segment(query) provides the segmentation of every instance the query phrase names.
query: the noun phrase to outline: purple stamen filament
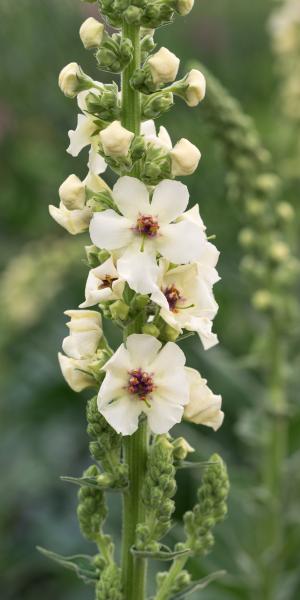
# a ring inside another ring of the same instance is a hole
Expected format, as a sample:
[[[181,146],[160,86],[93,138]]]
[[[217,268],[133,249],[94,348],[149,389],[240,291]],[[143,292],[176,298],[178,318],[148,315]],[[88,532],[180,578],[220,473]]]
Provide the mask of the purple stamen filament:
[[[157,218],[151,215],[139,215],[137,221],[135,229],[136,232],[146,237],[151,238],[156,236],[159,229],[159,226]]]
[[[134,394],[138,396],[139,400],[144,401],[149,407],[148,398],[149,394],[151,394],[155,388],[152,375],[143,370],[140,368],[129,371],[129,376],[128,389],[129,393]]]

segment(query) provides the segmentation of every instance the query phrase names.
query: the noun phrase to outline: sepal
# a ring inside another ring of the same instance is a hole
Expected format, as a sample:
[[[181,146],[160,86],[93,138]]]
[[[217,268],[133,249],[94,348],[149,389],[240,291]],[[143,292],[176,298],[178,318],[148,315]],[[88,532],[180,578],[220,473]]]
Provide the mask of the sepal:
[[[115,73],[120,73],[129,64],[132,59],[133,53],[133,46],[131,40],[127,38],[123,38],[119,33],[114,33],[111,37],[106,35],[99,49],[95,54],[98,65],[101,70],[109,71]]]

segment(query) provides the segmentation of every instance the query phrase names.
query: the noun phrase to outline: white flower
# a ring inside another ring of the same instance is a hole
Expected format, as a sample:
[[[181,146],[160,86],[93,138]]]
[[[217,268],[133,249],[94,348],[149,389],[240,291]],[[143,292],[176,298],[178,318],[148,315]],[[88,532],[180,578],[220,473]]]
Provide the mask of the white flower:
[[[218,307],[212,292],[212,284],[216,279],[216,271],[214,267],[214,257],[207,251],[202,263],[198,262],[169,269],[168,261],[160,259],[160,267],[159,288],[152,293],[151,299],[161,307],[160,316],[172,327],[182,334],[183,329],[197,332],[206,350],[218,343],[217,335],[211,332],[212,320],[216,315]],[[207,241],[207,246],[211,246]]]
[[[88,310],[68,310],[63,313],[72,319],[66,324],[70,331],[70,335],[63,339],[62,347],[64,351],[70,358],[81,359],[92,358],[95,354],[101,338],[103,334],[101,316],[99,312]]]
[[[171,159],[171,171],[173,176],[183,176],[192,174],[196,169],[201,158],[201,154],[197,147],[187,140],[183,138],[172,148],[172,141],[165,127],[161,126],[157,135],[154,120],[149,120],[142,123],[141,128],[141,134],[145,136],[145,141],[170,153]]]
[[[78,64],[73,62],[65,66],[61,71],[59,75],[58,83],[61,90],[67,97],[73,98],[77,95],[79,91],[83,89],[87,89],[91,87],[93,82],[91,78],[84,74],[84,73]]]
[[[152,55],[150,57],[147,62],[147,65],[149,65],[154,84],[160,84],[164,83],[173,82],[176,78],[178,72],[180,61],[178,57],[174,53],[170,52],[166,47],[162,47],[159,51]]]
[[[59,208],[53,205],[49,205],[49,213],[56,222],[67,230],[70,234],[75,235],[83,232],[87,230],[92,216],[92,211],[85,203],[86,194],[85,193],[86,187],[95,192],[99,192],[108,188],[106,184],[99,176],[89,172],[83,183],[74,175],[69,176],[59,189],[60,201]]]
[[[182,138],[175,146],[171,152],[172,168],[172,175],[176,177],[177,176],[182,176],[191,175],[197,169],[201,156],[201,154],[198,148],[186,139]]]
[[[216,395],[208,388],[206,380],[202,378],[197,370],[185,367],[188,378],[190,389],[190,399],[184,410],[184,418],[197,424],[205,425],[211,427],[216,431],[221,427],[224,419],[224,414],[221,409],[222,399],[220,395]]]
[[[64,355],[59,352],[58,357],[61,370],[64,377],[69,386],[76,392],[80,392],[84,389],[95,385],[95,381],[92,375],[89,374],[88,371],[90,361],[89,359],[77,360]]]
[[[103,38],[104,26],[102,23],[92,17],[88,17],[82,24],[80,28],[79,33],[81,40],[85,48],[88,49],[100,46]]]
[[[198,70],[192,69],[185,78],[184,83],[188,86],[184,93],[184,97],[186,102],[188,106],[193,107],[197,106],[200,102],[204,99],[206,90],[206,81],[204,75]]]
[[[60,202],[59,207],[53,205],[49,205],[49,212],[52,218],[60,225],[67,230],[70,234],[75,235],[83,232],[87,230],[92,216],[92,211],[86,207],[83,209],[68,210],[65,206],[63,202]]]
[[[194,0],[177,0],[177,4],[176,9],[179,14],[183,16],[187,15],[192,9],[194,5]]]
[[[149,200],[149,193],[146,186],[137,179],[126,176],[120,178],[114,186],[112,196],[121,214],[111,209],[94,214],[90,226],[90,233],[92,241],[97,247],[118,252],[117,269],[120,276],[137,292],[144,294],[152,292],[157,286],[158,269],[156,257],[158,253],[174,264],[183,264],[200,259],[206,242],[206,237],[202,227],[186,219],[176,222],[182,215],[188,203],[189,195],[187,187],[178,181],[164,180],[154,189],[151,204]]]
[[[85,295],[86,300],[80,306],[80,308],[86,308],[99,303],[121,299],[124,289],[125,282],[120,277],[114,265],[113,259],[111,257],[99,266],[91,270],[90,271],[86,282]]]
[[[168,432],[172,426],[181,421],[185,404],[189,401],[189,388],[185,366],[185,357],[183,352],[176,344],[169,342],[161,350],[162,344],[152,336],[141,334],[134,334],[127,337],[126,346],[122,344],[111,359],[106,364],[103,368],[106,372],[105,378],[100,388],[98,399],[98,405],[99,411],[116,431],[124,435],[131,435],[138,429],[139,417],[143,412],[147,416],[149,427],[154,434],[162,434]]]
[[[97,174],[103,173],[106,169],[107,165],[103,157],[98,154],[99,138],[98,127],[93,116],[87,112],[86,99],[87,95],[91,92],[97,94],[100,89],[94,88],[89,89],[91,90],[80,92],[77,97],[77,103],[83,114],[79,114],[77,118],[77,126],[75,130],[69,130],[68,134],[70,142],[67,152],[76,158],[84,147],[90,146],[88,166],[90,172]],[[98,82],[94,82],[99,86],[103,85]]]
[[[130,131],[123,127],[119,121],[115,120],[107,127],[100,132],[100,139],[105,155],[113,157],[127,157],[131,143],[134,137],[134,133]]]
[[[60,199],[63,203],[67,209],[71,210],[84,208],[85,204],[86,197],[85,190],[85,185],[76,175],[72,174],[60,185],[59,192]]]

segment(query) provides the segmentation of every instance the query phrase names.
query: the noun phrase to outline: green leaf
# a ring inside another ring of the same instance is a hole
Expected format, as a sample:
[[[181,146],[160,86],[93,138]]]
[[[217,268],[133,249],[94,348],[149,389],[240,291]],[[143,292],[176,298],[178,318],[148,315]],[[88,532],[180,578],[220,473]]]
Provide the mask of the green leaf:
[[[37,550],[42,554],[51,560],[57,563],[61,566],[76,573],[77,576],[82,579],[85,583],[90,584],[94,584],[99,577],[96,567],[93,563],[94,563],[94,556],[84,555],[63,556],[51,551],[41,547],[37,546]]]
[[[178,461],[180,462],[176,463],[175,464],[176,469],[185,469],[189,468],[196,469],[205,467],[210,465],[214,463],[210,462],[212,461],[191,462],[193,461]]]
[[[171,597],[170,600],[182,600],[196,591],[206,588],[210,583],[222,577],[226,574],[226,571],[217,571],[200,580],[193,582],[184,589]]]
[[[62,476],[59,478],[63,481],[77,485],[82,487],[83,486],[104,491],[117,492],[124,489],[128,486],[116,486],[108,485],[104,483],[103,484],[99,483],[99,477],[94,476],[90,477],[80,477],[80,478],[69,476]]]
[[[179,551],[173,551],[165,545],[161,545],[161,550],[152,552],[144,550],[138,550],[134,547],[131,548],[131,553],[135,556],[142,558],[147,558],[164,561],[168,561],[176,559],[186,555],[186,556],[190,554],[190,550],[186,549]]]

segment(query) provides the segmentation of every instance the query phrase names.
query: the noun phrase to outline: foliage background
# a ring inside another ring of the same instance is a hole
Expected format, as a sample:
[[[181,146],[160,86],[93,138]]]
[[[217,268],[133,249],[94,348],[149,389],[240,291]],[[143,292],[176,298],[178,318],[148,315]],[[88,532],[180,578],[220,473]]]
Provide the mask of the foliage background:
[[[77,306],[82,299],[86,273],[82,249],[83,238],[71,238],[48,217],[48,203],[57,204],[57,188],[71,171],[84,177],[86,158],[84,152],[76,161],[66,154],[67,132],[75,124],[76,106],[62,96],[57,87],[57,76],[62,66],[76,59],[91,76],[98,77],[91,56],[83,50],[77,33],[81,22],[93,12],[93,6],[74,0],[0,0],[0,46],[2,66],[0,76],[1,223],[0,338],[1,366],[0,445],[1,487],[0,504],[0,591],[2,600],[36,600],[43,595],[44,600],[80,600],[92,598],[92,593],[72,576],[47,563],[34,549],[37,544],[68,554],[89,550],[79,533],[75,515],[76,490],[59,481],[60,474],[79,475],[88,462],[87,438],[85,432],[85,400],[68,389],[59,372],[56,356],[65,333],[63,310]],[[219,434],[183,425],[177,431],[187,436],[201,457],[207,457],[211,451],[219,451],[228,463],[232,484],[229,517],[219,530],[213,554],[202,565],[194,564],[195,576],[217,567],[228,569],[227,579],[200,595],[207,600],[256,598],[264,600],[263,594],[250,595],[261,564],[255,548],[258,506],[250,500],[256,485],[260,459],[247,444],[255,432],[244,417],[246,409],[252,413],[261,403],[265,392],[260,375],[243,368],[242,361],[262,325],[249,303],[249,289],[239,270],[241,251],[237,241],[240,224],[238,211],[226,200],[224,155],[205,120],[203,108],[188,110],[178,101],[176,108],[163,119],[174,140],[184,136],[199,146],[203,155],[198,172],[189,181],[192,199],[199,199],[201,213],[221,252],[219,268],[222,279],[215,293],[222,308],[214,326],[220,337],[220,346],[205,355],[195,339],[183,342],[190,366],[197,367],[209,380],[210,388],[223,395],[226,420]],[[182,69],[192,59],[201,60],[241,102],[245,111],[253,117],[266,146],[272,151],[279,169],[288,164],[292,132],[280,114],[279,85],[266,24],[275,3],[269,0],[245,2],[238,0],[202,0],[188,17],[158,31],[156,38],[182,58]],[[286,540],[285,572],[276,599],[295,600],[299,598],[300,586],[295,557],[300,545],[299,518],[292,521],[293,528]],[[176,518],[193,503],[200,472],[181,475]],[[289,438],[292,465],[297,466],[300,428],[299,414],[295,408]],[[120,505],[112,496],[110,527],[117,539],[120,534]],[[299,182],[293,181],[287,188],[288,200],[297,200]],[[297,479],[293,477],[292,513],[297,505]],[[297,372],[296,368],[291,398],[296,402]],[[180,535],[180,526],[176,526],[172,536]]]

